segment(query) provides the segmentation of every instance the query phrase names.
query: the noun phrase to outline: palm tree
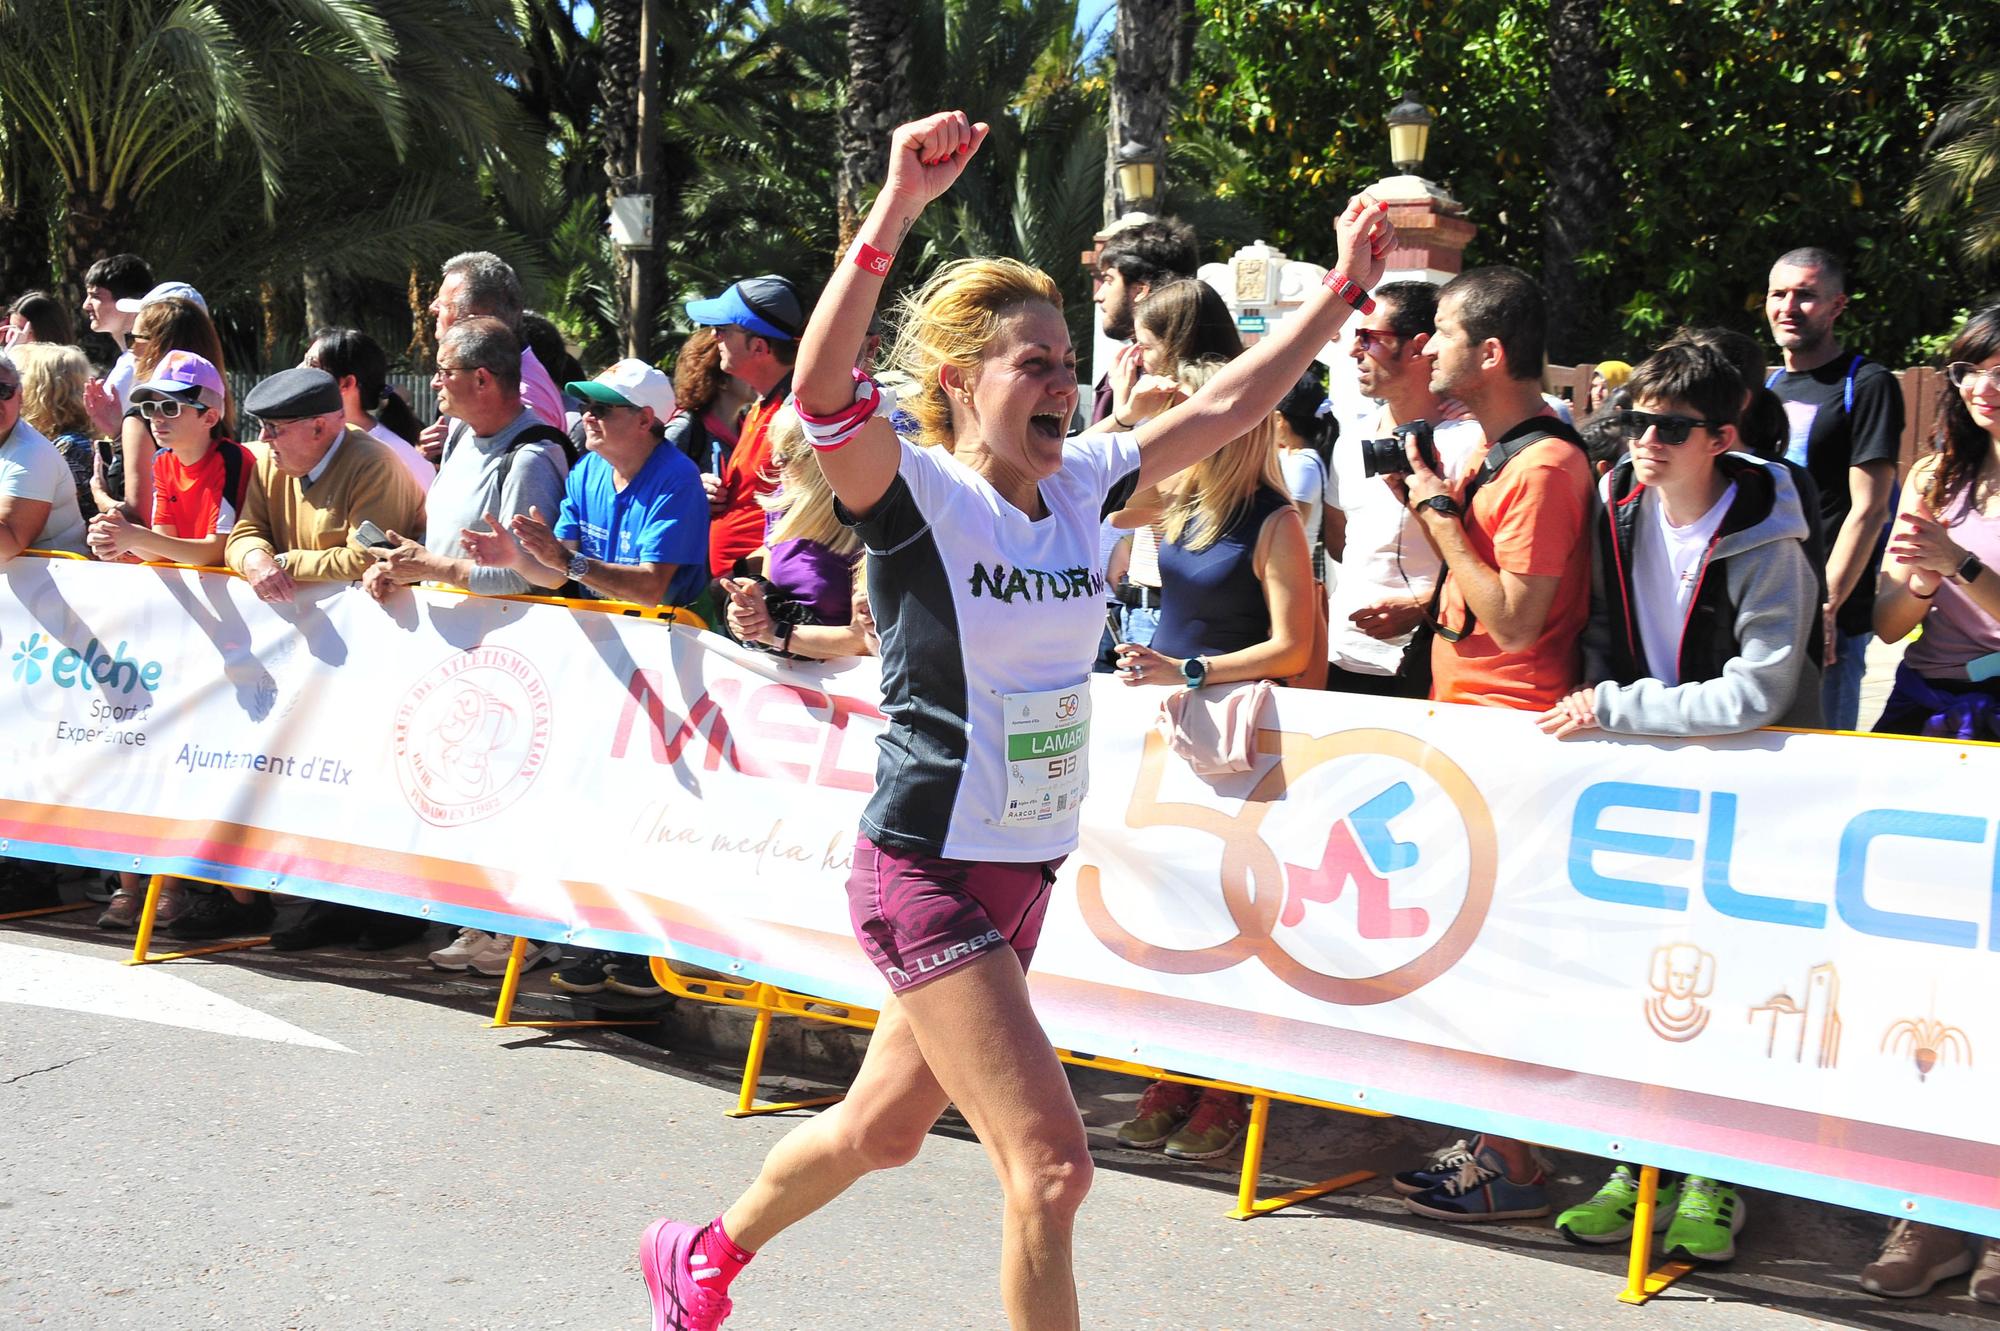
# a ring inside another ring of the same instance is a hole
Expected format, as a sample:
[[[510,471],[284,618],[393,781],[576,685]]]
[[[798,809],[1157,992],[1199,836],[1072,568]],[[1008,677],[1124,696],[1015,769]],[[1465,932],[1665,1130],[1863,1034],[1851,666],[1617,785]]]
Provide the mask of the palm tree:
[[[848,0],[848,79],[841,105],[841,163],[838,181],[839,247],[846,247],[861,222],[864,196],[885,177],[894,129],[912,118],[910,71],[913,14],[908,0]]]
[[[1906,207],[1909,216],[1923,222],[1957,221],[1960,250],[1969,264],[1984,268],[2000,260],[2000,68],[1989,68],[1966,77],[1956,98],[1939,118],[1925,145],[1928,157],[1915,183]]]
[[[129,0],[14,0],[0,9],[0,104],[9,122],[8,133],[35,146],[58,183],[64,221],[61,261],[72,282],[97,255],[124,247],[138,231],[140,211],[163,185],[203,160],[240,152],[258,178],[267,217],[282,192],[286,114],[335,102],[370,108],[373,131],[399,146],[409,137],[408,100],[390,65],[396,53],[387,27],[369,7],[346,0],[187,0],[161,6]]]
[[[1542,209],[1543,282],[1551,308],[1559,313],[1550,325],[1549,356],[1564,364],[1600,356],[1609,320],[1601,285],[1588,268],[1617,205],[1619,181],[1613,135],[1606,110],[1610,60],[1600,29],[1604,0],[1551,0],[1547,18],[1550,90],[1545,160],[1547,185]]]

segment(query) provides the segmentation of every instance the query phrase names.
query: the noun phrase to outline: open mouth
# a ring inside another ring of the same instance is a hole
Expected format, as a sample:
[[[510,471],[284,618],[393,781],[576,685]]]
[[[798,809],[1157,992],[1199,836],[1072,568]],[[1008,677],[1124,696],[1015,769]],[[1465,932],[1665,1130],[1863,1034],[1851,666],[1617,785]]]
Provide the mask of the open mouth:
[[[1059,441],[1064,437],[1066,429],[1066,418],[1063,414],[1055,412],[1042,412],[1032,416],[1029,423],[1031,431],[1037,436],[1045,440]]]

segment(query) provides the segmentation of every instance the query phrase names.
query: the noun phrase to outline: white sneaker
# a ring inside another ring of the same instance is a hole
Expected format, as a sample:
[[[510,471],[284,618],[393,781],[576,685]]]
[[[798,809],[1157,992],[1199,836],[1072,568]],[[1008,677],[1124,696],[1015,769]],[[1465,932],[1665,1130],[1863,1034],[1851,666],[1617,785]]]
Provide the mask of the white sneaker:
[[[514,943],[514,937],[494,935],[484,948],[470,958],[471,969],[483,975],[500,976],[507,970]],[[538,965],[558,963],[562,955],[558,945],[530,939],[522,959],[521,971],[524,975]]]
[[[493,937],[484,931],[469,927],[461,929],[452,943],[429,954],[430,963],[438,969],[450,971],[464,971],[468,969],[474,957],[491,944]]]

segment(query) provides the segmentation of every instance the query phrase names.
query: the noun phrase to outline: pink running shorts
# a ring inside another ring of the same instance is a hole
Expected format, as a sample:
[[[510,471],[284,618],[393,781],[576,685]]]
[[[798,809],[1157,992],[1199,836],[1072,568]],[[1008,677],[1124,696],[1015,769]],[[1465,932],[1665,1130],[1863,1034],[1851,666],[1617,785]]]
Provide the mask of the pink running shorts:
[[[852,925],[865,952],[897,993],[921,984],[986,955],[996,945],[1012,947],[1025,971],[1037,945],[1059,861],[1025,863],[990,863],[955,860],[881,847],[865,836],[857,837],[847,889]]]

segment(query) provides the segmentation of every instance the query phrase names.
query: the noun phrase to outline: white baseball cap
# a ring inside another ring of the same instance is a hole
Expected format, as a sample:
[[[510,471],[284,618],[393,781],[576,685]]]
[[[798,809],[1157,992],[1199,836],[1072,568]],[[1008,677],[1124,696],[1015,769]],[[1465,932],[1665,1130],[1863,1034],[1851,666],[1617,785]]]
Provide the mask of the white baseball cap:
[[[135,314],[141,312],[145,306],[165,299],[178,297],[188,300],[207,313],[208,308],[202,295],[192,286],[184,282],[168,282],[157,285],[140,298],[120,298],[115,305],[120,312]]]
[[[626,358],[614,363],[592,380],[568,382],[565,386],[566,391],[587,401],[613,406],[651,407],[657,419],[663,422],[675,411],[675,398],[671,380],[656,367],[636,358]]]

